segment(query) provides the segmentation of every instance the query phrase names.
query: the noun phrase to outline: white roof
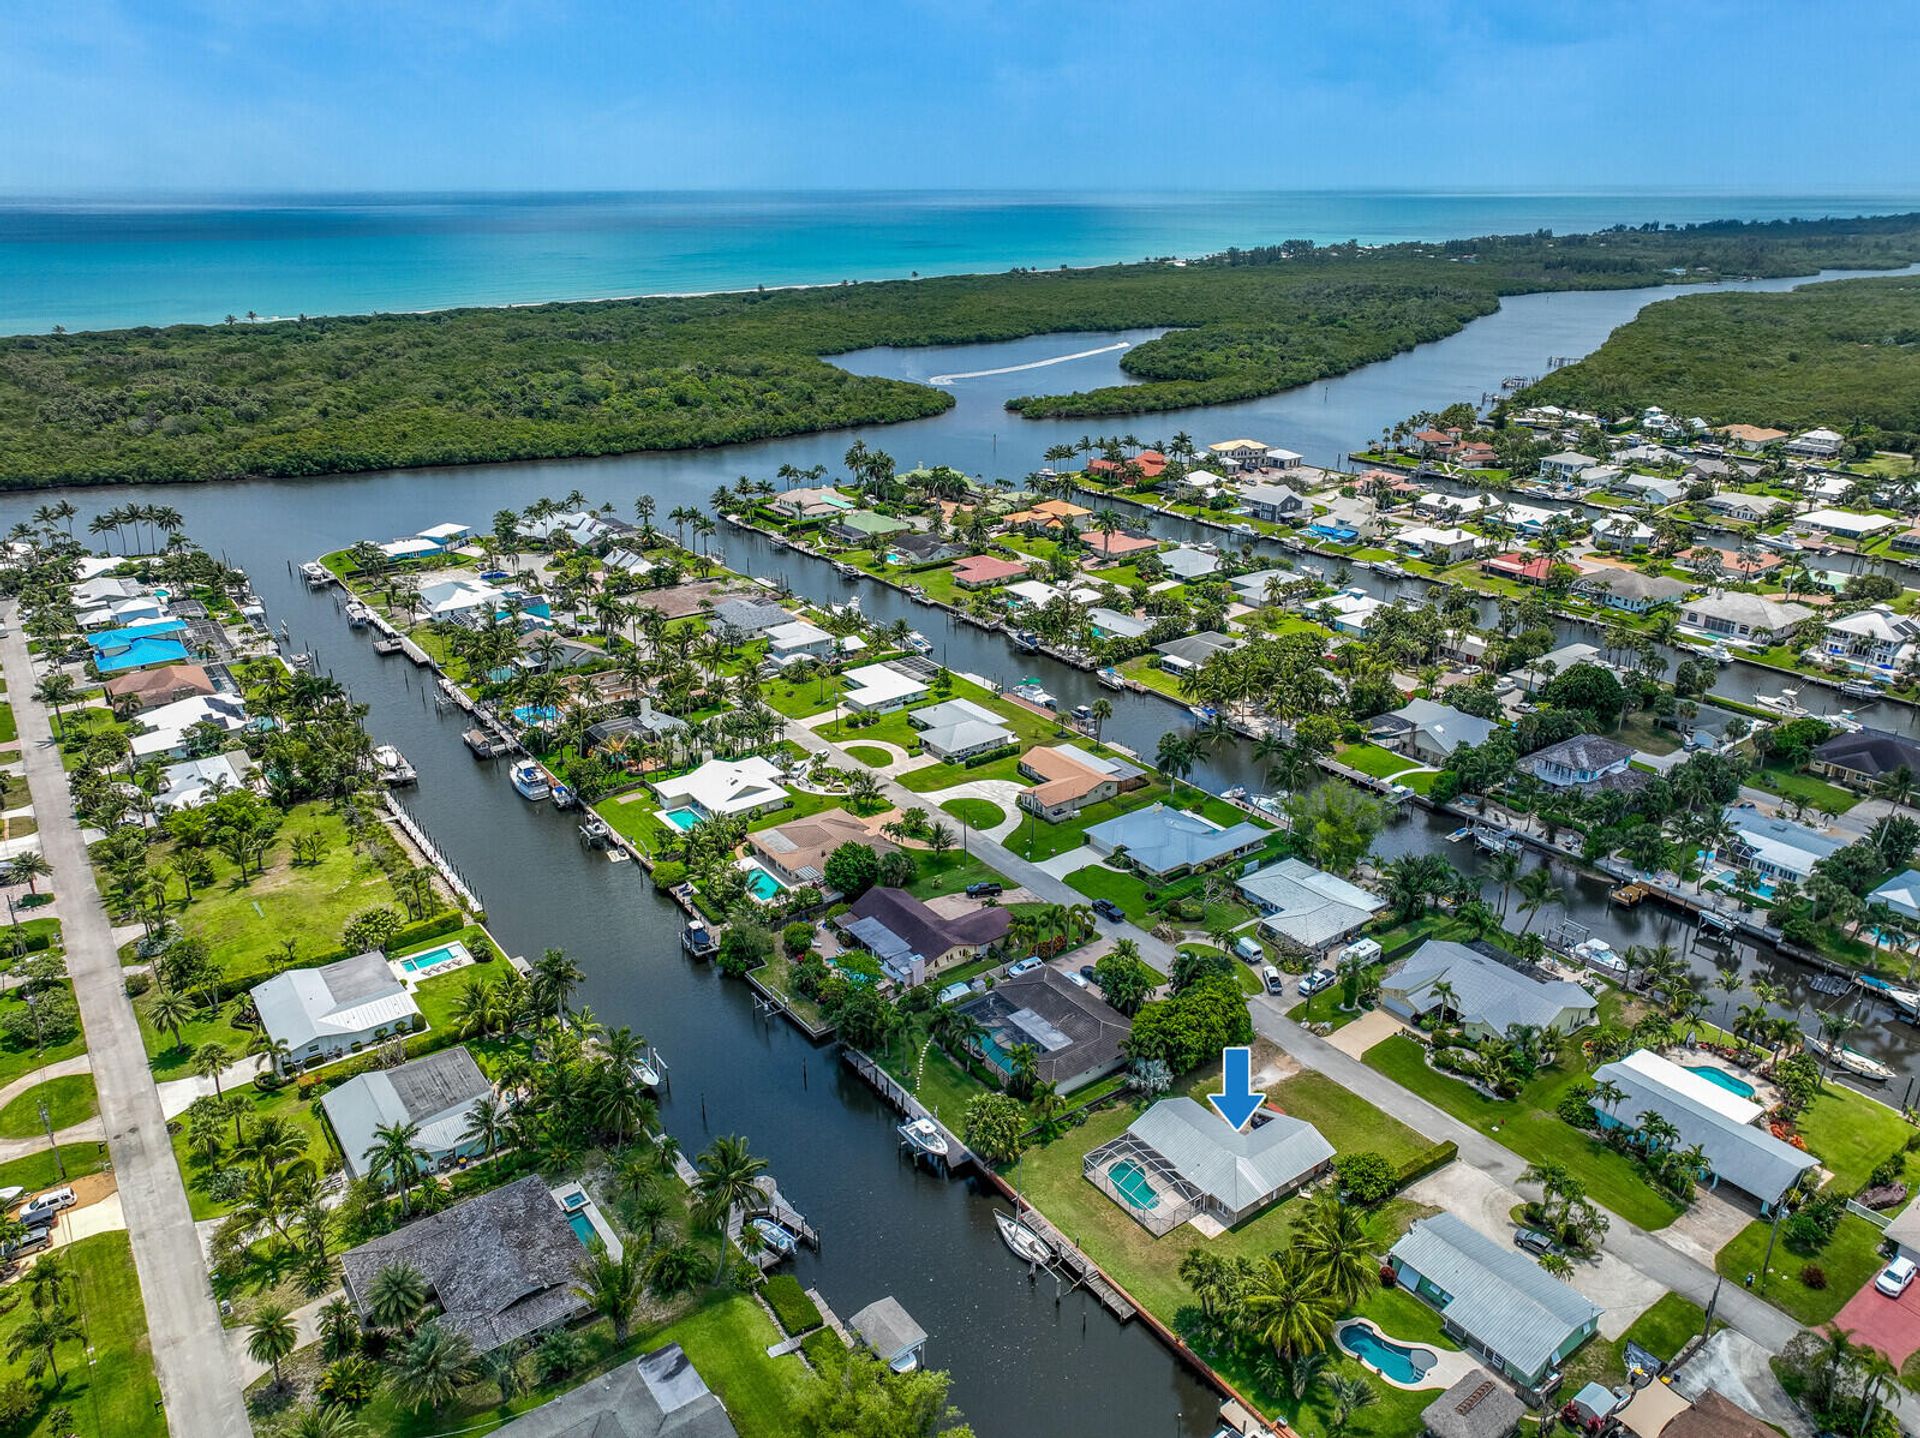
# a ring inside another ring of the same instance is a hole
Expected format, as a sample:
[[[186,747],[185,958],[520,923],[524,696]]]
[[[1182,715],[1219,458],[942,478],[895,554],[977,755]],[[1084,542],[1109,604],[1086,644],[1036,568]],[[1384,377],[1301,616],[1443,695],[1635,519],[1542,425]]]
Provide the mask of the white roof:
[[[1849,511],[1823,508],[1802,516],[1796,521],[1797,525],[1851,535],[1873,533],[1896,525],[1897,521],[1884,515],[1865,514]]]
[[[1910,640],[1920,631],[1920,619],[1896,614],[1888,605],[1875,605],[1827,624],[1827,631],[1889,642]]]
[[[790,649],[803,647],[831,639],[829,632],[805,620],[796,620],[765,631],[771,649]]]
[[[879,704],[900,700],[909,700],[923,696],[929,691],[924,683],[887,664],[880,663],[849,670],[844,676],[848,683],[847,698],[863,704]]]
[[[317,968],[294,970],[271,977],[251,990],[257,1012],[267,1032],[295,1049],[328,1037],[354,1038],[380,1027],[389,1027],[420,1012],[409,990],[393,973],[381,953],[371,952]]]
[[[1458,527],[1442,528],[1415,526],[1401,531],[1399,538],[1402,542],[1413,545],[1441,544],[1449,547],[1463,542],[1476,543],[1478,538],[1469,531]]]
[[[1755,857],[1784,872],[1804,874],[1810,872],[1814,864],[1844,847],[1843,841],[1787,819],[1766,817],[1755,810],[1730,807],[1723,812],[1740,842],[1753,851]]]
[[[1698,1073],[1650,1050],[1641,1049],[1619,1061],[1620,1065],[1718,1112],[1735,1122],[1744,1125],[1753,1123],[1765,1112],[1762,1107],[1703,1077]]]
[[[1920,872],[1910,868],[1881,885],[1868,896],[1867,904],[1883,903],[1910,918],[1920,919]]]
[[[1004,592],[1031,604],[1043,606],[1060,595],[1061,591],[1051,584],[1035,580],[1023,580],[1007,585]]]
[[[495,609],[505,601],[502,592],[479,580],[461,576],[455,576],[422,587],[419,596],[422,607],[432,616],[444,616],[482,605]]]
[[[1565,451],[1543,457],[1541,464],[1552,464],[1563,467],[1577,465],[1583,467],[1596,465],[1600,462],[1595,457],[1572,451]]]
[[[712,759],[687,775],[658,782],[652,785],[662,804],[694,803],[710,815],[725,815],[744,812],[788,796],[780,780],[780,771],[768,760],[757,755],[738,760]]]
[[[168,752],[181,746],[186,731],[197,723],[210,721],[230,732],[243,726],[249,717],[241,701],[232,696],[215,694],[210,696],[193,696],[154,708],[138,718],[147,728],[146,732],[134,735],[130,741],[133,755],[139,757]]]
[[[1284,462],[1300,461],[1303,457],[1300,453],[1281,448],[1274,448],[1267,451],[1267,458]]]
[[[168,810],[196,807],[217,797],[217,792],[229,792],[246,786],[246,775],[253,765],[243,750],[233,753],[183,761],[166,766],[161,771],[161,791],[155,801],[158,807]]]
[[[392,540],[379,546],[380,550],[390,559],[413,557],[438,552],[440,546],[430,539],[415,536]]]
[[[1151,627],[1151,621],[1105,607],[1099,607],[1089,611],[1089,618],[1094,625],[1107,634],[1128,638],[1139,637],[1146,634]]]
[[[88,581],[116,570],[127,561],[122,557],[85,555],[76,560],[76,571],[81,582]]]
[[[1499,507],[1501,502],[1486,494],[1477,494],[1469,496],[1457,496],[1439,492],[1433,492],[1421,496],[1417,502],[1420,507],[1446,509],[1458,515],[1466,515]]]
[[[1710,595],[1685,602],[1685,611],[1688,615],[1699,614],[1754,628],[1769,630],[1783,629],[1809,618],[1815,612],[1807,606],[1789,602],[1777,602],[1761,596],[1740,591],[1727,591],[1717,595]]]
[[[430,527],[419,532],[420,538],[445,542],[463,537],[472,533],[472,526],[454,522],[447,522]]]
[[[1241,893],[1271,911],[1261,922],[1275,932],[1307,948],[1317,948],[1352,931],[1386,905],[1382,898],[1294,857],[1266,867],[1237,881]]]

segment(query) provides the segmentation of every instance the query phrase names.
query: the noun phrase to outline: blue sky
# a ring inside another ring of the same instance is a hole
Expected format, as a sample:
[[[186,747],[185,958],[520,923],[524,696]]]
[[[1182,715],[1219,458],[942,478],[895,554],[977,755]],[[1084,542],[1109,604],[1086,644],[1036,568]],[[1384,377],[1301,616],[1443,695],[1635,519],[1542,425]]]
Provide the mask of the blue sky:
[[[1058,3],[1002,0],[460,0],[0,0],[0,192],[69,194],[134,190],[790,187],[1155,188],[1726,188],[1775,191],[1909,190],[1920,177],[1920,93],[1905,62],[1920,43],[1920,5],[1867,0],[1844,7],[1756,0],[1319,3],[1315,0]]]

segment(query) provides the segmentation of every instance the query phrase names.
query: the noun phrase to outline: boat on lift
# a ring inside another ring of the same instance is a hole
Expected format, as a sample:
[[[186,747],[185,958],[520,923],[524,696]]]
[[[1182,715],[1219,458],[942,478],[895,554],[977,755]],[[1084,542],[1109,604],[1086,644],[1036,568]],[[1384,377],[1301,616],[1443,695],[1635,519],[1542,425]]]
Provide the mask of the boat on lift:
[[[849,562],[836,562],[834,566],[843,578],[853,581],[859,581],[865,577],[864,571]]]
[[[661,1082],[660,1068],[654,1051],[650,1049],[635,1058],[630,1065],[630,1071],[637,1082],[647,1089],[657,1089]]]
[[[417,772],[396,747],[389,744],[374,746],[370,756],[383,783],[396,787],[416,784],[419,780]]]
[[[1024,680],[1010,691],[1014,697],[1034,706],[1049,710],[1057,709],[1057,698],[1042,687],[1037,680],[1029,678]]]
[[[1811,717],[1810,712],[1798,702],[1798,688],[1784,688],[1778,696],[1757,695],[1753,703],[1762,708],[1786,718]]]
[[[771,1218],[762,1217],[751,1220],[750,1226],[760,1237],[767,1248],[783,1256],[792,1256],[797,1248],[797,1239],[795,1235]]]
[[[1217,709],[1210,705],[1196,704],[1187,707],[1189,713],[1198,724],[1211,724],[1219,717]]]
[[[328,587],[336,582],[336,576],[319,561],[314,559],[300,566],[300,572],[308,587],[316,589]]]
[[[1831,727],[1843,733],[1857,733],[1864,729],[1865,725],[1851,709],[1845,709],[1821,717],[1822,721]]]
[[[718,942],[710,928],[698,919],[688,922],[682,929],[681,944],[685,952],[693,958],[702,959],[710,957],[718,951]]]
[[[904,1143],[916,1152],[934,1158],[945,1159],[950,1151],[947,1137],[930,1118],[922,1116],[900,1125],[898,1132]]]
[[[1723,666],[1732,663],[1735,656],[1724,642],[1716,641],[1705,649],[1706,654],[1718,664]]]
[[[1372,570],[1381,576],[1393,578],[1404,578],[1409,577],[1409,571],[1397,562],[1391,561],[1378,561],[1371,565]]]
[[[1910,1017],[1920,1014],[1920,993],[1913,990],[1898,988],[1874,975],[1856,975],[1855,983],[1873,997],[1885,1000]]]
[[[1050,1244],[1014,1216],[995,1209],[994,1216],[997,1228],[1006,1246],[1018,1257],[1030,1265],[1047,1265],[1053,1261],[1054,1252]]]
[[[1038,651],[1041,642],[1039,636],[1032,630],[1015,630],[1011,635],[1012,642],[1017,649],[1024,653],[1032,653]]]
[[[1627,972],[1627,964],[1606,941],[1598,938],[1590,938],[1574,946],[1569,954],[1574,960],[1586,966],[1597,969],[1610,975],[1624,977]]]
[[[510,768],[510,780],[516,791],[525,799],[536,802],[547,799],[552,791],[550,782],[538,763],[530,759],[515,762]]]
[[[365,605],[357,601],[351,601],[344,607],[350,629],[358,630],[366,628],[371,621],[371,613]]]
[[[1093,729],[1096,719],[1090,706],[1082,704],[1074,706],[1069,717],[1076,726],[1088,729]]]
[[[1882,697],[1882,691],[1878,685],[1864,679],[1849,679],[1839,685],[1840,692],[1847,697],[1858,699],[1877,699]]]
[[[925,655],[933,652],[934,646],[921,632],[916,630],[910,632],[903,642],[903,648],[912,653],[919,655]]]
[[[1830,1044],[1824,1040],[1808,1035],[1803,1041],[1807,1051],[1837,1067],[1869,1081],[1882,1083],[1890,1081],[1895,1075],[1892,1068],[1844,1044]]]
[[[1126,682],[1124,677],[1117,669],[1110,667],[1105,667],[1098,670],[1095,676],[1097,681],[1104,687],[1115,690],[1120,690],[1124,688]]]
[[[565,810],[573,807],[577,801],[577,797],[570,787],[563,783],[556,781],[550,787],[549,797],[557,809]]]

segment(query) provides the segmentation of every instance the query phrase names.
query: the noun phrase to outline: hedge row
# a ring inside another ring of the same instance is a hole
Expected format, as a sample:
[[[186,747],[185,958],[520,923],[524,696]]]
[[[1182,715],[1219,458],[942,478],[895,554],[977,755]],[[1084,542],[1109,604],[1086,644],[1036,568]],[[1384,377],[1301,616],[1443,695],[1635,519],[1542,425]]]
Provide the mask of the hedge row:
[[[1446,1140],[1435,1144],[1401,1164],[1396,1172],[1396,1188],[1403,1188],[1452,1162],[1458,1156],[1458,1143],[1452,1140]]]
[[[790,1335],[805,1333],[820,1327],[823,1322],[821,1311],[793,1274],[781,1273],[770,1277],[762,1289],[762,1294],[784,1330]]]

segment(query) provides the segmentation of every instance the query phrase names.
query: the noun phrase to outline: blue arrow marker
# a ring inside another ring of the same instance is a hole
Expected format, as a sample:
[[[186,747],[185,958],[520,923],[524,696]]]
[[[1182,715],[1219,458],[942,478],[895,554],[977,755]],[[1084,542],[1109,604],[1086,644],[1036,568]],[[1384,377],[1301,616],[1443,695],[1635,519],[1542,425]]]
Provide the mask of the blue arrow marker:
[[[1237,1131],[1244,1127],[1263,1100],[1263,1095],[1252,1090],[1251,1081],[1250,1048],[1242,1046],[1225,1048],[1222,1052],[1223,1072],[1223,1092],[1205,1095],[1209,1102],[1229,1125]]]

